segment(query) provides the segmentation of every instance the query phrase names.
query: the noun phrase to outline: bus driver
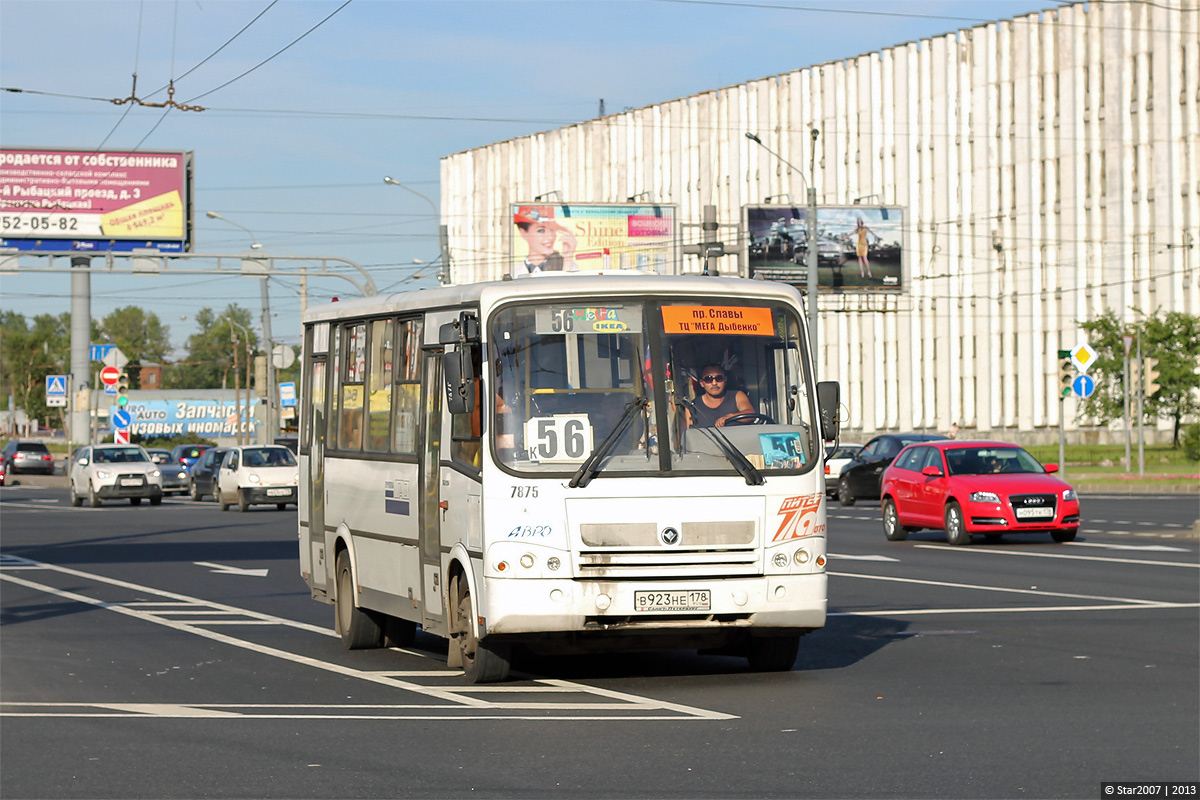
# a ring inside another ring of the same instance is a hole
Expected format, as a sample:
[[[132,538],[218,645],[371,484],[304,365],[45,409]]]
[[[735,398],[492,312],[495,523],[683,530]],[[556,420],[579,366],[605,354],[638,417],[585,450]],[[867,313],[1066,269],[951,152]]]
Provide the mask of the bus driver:
[[[723,368],[717,365],[708,365],[701,370],[699,380],[702,391],[692,406],[695,410],[695,420],[692,411],[687,410],[687,423],[689,427],[723,427],[730,417],[740,414],[757,412],[744,391],[736,390],[731,393],[727,391],[727,376]]]

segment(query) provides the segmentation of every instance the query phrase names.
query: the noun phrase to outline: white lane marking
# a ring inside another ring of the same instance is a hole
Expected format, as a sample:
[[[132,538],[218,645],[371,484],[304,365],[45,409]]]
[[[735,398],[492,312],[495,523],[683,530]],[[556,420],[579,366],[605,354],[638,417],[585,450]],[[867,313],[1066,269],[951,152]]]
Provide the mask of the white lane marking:
[[[197,566],[209,568],[212,573],[219,574],[224,574],[241,576],[260,577],[266,577],[270,569],[262,568],[264,569],[243,568],[206,562],[192,562]]]
[[[1163,545],[1131,545],[1111,543],[1103,543],[1081,542],[1066,542],[1065,545],[1073,547],[1091,547],[1107,549],[1137,551],[1180,552],[1188,552],[1187,548],[1178,547]]]
[[[1131,604],[1115,604],[1062,606],[988,607],[967,607],[932,609],[926,608],[853,612],[830,612],[826,616],[863,616],[867,617],[884,616],[895,616],[899,617],[929,615],[1015,613],[1078,612],[1093,611],[1128,610],[1191,608],[1200,608],[1200,603],[1146,603],[1139,602]]]
[[[894,562],[899,563],[899,559],[881,555],[854,555],[827,553],[828,557],[832,559],[880,562]]]
[[[386,673],[358,670],[251,642],[199,627],[204,621],[187,622],[168,618],[161,614],[179,614],[179,608],[165,608],[159,613],[146,608],[143,600],[128,604],[108,602],[42,584],[0,571],[0,579],[75,601],[98,607],[264,655],[422,695],[461,707],[495,711],[536,709],[549,710],[611,709],[610,704],[592,703],[496,703],[467,695],[471,688],[422,685],[398,679]],[[620,709],[657,713],[642,717],[623,715],[609,716],[537,716],[529,717],[498,714],[489,718],[552,719],[698,719],[723,720],[739,718],[733,715],[560,680],[535,679],[533,683],[556,687],[558,691],[602,697],[621,702]],[[270,621],[328,635],[336,635],[326,629],[161,590],[41,562],[33,562],[39,568],[204,606],[245,615],[260,622]],[[448,670],[445,675],[452,678],[456,673]],[[426,709],[444,707],[429,705]],[[183,706],[167,706],[171,708],[187,708]],[[447,718],[434,715],[430,719]]]
[[[1200,563],[1143,560],[1139,559],[1111,558],[1094,556],[1076,555],[1065,553],[1045,553],[1017,550],[1008,550],[980,547],[954,547],[946,545],[915,545],[921,549],[932,549],[949,552],[980,554],[995,554],[1030,557],[1073,560],[1079,560],[1137,565],[1181,567],[1196,569],[1200,569]]]
[[[991,592],[1033,595],[1047,597],[1055,597],[1134,604],[1145,606],[1159,605],[1159,601],[1143,600],[1133,598],[1054,592],[1042,590],[980,585],[890,576],[883,576],[848,573],[829,572],[829,576],[845,577],[933,586]]]

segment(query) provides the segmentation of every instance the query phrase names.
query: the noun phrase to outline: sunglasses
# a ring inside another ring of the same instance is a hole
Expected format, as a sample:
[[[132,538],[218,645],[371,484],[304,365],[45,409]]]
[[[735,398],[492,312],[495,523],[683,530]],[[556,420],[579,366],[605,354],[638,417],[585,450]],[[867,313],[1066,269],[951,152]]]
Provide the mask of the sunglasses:
[[[699,378],[702,383],[722,382],[726,382],[726,376],[722,375],[706,375]]]

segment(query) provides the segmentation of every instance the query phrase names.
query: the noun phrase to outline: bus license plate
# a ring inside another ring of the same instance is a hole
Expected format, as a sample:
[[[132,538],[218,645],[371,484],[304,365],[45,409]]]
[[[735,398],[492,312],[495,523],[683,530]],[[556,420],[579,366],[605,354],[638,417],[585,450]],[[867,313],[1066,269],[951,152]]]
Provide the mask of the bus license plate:
[[[1055,509],[1048,507],[1036,507],[1032,508],[1019,508],[1014,511],[1018,519],[1036,519],[1053,518],[1055,515]]]
[[[680,613],[709,611],[711,607],[711,592],[707,590],[675,590],[671,591],[634,591],[635,611],[639,613],[653,612]]]

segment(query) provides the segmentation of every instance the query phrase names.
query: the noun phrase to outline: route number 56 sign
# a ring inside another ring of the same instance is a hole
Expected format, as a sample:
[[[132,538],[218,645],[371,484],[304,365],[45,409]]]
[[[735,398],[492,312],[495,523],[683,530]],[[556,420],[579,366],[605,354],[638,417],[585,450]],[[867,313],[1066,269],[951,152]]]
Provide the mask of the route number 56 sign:
[[[573,414],[532,418],[525,423],[525,440],[530,460],[544,462],[580,462],[593,450],[593,432],[587,414]]]

